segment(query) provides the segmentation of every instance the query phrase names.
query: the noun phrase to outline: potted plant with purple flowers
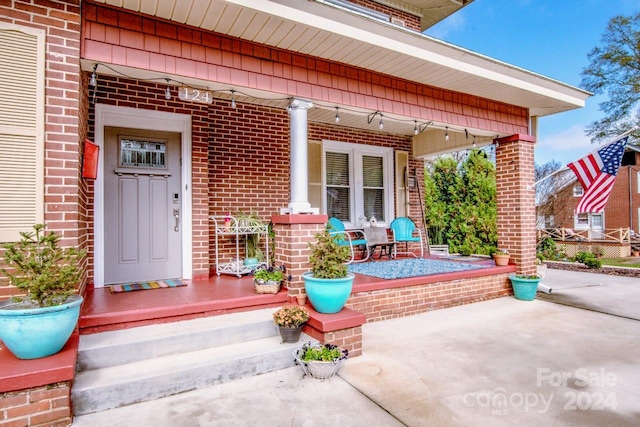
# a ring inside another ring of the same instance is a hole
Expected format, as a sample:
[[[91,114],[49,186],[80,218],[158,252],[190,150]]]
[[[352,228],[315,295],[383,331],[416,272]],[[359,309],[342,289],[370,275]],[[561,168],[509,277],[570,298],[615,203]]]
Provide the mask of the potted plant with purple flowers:
[[[306,375],[318,379],[326,379],[330,378],[337,373],[341,365],[342,361],[348,359],[348,350],[344,349],[332,344],[314,344],[307,342],[300,348],[294,351],[294,358],[297,364],[301,366]]]

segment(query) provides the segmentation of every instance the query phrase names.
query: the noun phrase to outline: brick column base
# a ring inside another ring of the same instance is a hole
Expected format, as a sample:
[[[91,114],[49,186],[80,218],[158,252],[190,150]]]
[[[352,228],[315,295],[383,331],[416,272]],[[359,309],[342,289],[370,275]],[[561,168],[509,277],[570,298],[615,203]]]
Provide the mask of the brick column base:
[[[70,399],[70,382],[61,382],[55,384],[12,392],[0,393],[0,424],[10,426],[67,426],[71,425],[72,419]]]
[[[275,265],[284,265],[292,278],[288,285],[288,296],[291,298],[305,293],[302,274],[310,270],[308,243],[315,240],[314,236],[323,230],[328,220],[327,215],[293,214],[289,215],[274,215],[271,219],[275,236]]]

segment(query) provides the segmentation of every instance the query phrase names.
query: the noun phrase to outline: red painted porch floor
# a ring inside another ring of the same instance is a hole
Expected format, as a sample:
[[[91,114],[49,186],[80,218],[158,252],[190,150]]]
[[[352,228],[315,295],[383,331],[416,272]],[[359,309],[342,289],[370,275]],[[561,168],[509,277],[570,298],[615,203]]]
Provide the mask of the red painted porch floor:
[[[86,292],[79,322],[80,334],[120,329],[157,323],[162,323],[234,312],[281,306],[287,299],[287,292],[284,288],[277,294],[258,294],[254,291],[252,276],[239,277],[222,275],[204,279],[187,281],[187,286],[117,293],[111,293],[108,287],[93,289]]]
[[[188,286],[111,294],[108,287],[86,291],[79,322],[80,333],[84,334],[187,319],[280,306],[288,301],[287,290],[282,288],[278,294],[257,294],[254,289],[252,276],[237,277],[230,275],[214,276],[208,279],[188,281]],[[353,293],[371,291],[445,280],[452,280],[478,275],[478,270],[389,280],[356,274],[353,287]],[[504,266],[485,270],[482,274],[500,273]],[[489,260],[484,262],[494,263]]]

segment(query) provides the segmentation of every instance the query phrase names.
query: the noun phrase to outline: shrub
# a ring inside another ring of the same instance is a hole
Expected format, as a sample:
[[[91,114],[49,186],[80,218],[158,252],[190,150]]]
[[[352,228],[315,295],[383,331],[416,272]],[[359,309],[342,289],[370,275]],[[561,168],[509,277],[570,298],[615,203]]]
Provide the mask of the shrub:
[[[593,253],[589,252],[578,252],[575,257],[575,261],[579,262],[592,269],[598,269],[602,267],[602,262],[598,259],[596,257]]]
[[[537,247],[537,257],[540,261],[547,260],[558,260],[566,258],[566,253],[558,248],[555,241],[549,237],[545,237],[538,242]]]

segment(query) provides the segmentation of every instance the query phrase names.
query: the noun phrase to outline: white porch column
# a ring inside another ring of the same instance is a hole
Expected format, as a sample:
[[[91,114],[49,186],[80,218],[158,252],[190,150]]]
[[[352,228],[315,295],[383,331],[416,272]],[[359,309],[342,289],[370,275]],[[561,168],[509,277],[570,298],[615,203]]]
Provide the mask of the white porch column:
[[[308,171],[307,148],[307,128],[308,124],[307,115],[307,110],[313,106],[312,102],[294,98],[290,104],[290,200],[287,208],[281,208],[281,214],[294,214],[305,213],[318,214],[318,208],[311,208],[308,198]]]

